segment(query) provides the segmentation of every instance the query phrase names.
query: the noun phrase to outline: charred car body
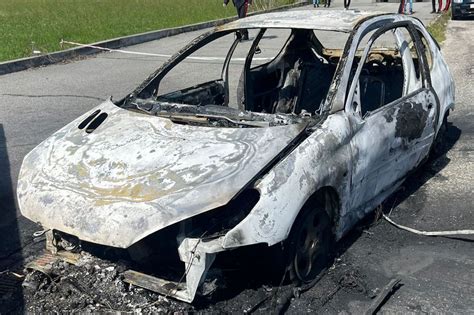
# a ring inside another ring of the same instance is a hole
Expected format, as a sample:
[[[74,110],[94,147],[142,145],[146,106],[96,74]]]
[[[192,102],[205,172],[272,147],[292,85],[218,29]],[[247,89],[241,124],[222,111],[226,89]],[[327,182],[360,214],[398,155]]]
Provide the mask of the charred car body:
[[[449,110],[454,107],[454,87],[452,77],[436,43],[419,20],[400,15],[347,11],[294,11],[253,16],[227,24],[201,36],[175,55],[130,95],[116,103],[108,100],[63,128],[47,139],[25,157],[19,177],[18,200],[23,215],[49,229],[47,246],[54,251],[67,249],[67,237],[113,248],[132,249],[143,240],[152,238],[151,246],[157,249],[171,246],[184,264],[184,281],[174,282],[130,271],[126,277],[129,281],[191,303],[218,253],[254,244],[287,244],[281,250],[291,278],[300,282],[310,281],[318,271],[329,244],[341,238],[354,224],[395,191],[408,173],[422,163],[440,139]],[[225,36],[232,39],[219,78],[183,89],[161,93],[169,72],[203,47]],[[288,30],[289,34],[280,51],[270,58],[260,58],[261,64],[252,66],[268,30]],[[348,35],[344,49],[325,49],[315,31]],[[232,59],[238,45],[244,45],[246,56],[240,59],[242,67],[240,80],[236,84],[236,97],[232,97]],[[257,33],[253,42],[242,43],[238,35],[240,29],[249,29]]]

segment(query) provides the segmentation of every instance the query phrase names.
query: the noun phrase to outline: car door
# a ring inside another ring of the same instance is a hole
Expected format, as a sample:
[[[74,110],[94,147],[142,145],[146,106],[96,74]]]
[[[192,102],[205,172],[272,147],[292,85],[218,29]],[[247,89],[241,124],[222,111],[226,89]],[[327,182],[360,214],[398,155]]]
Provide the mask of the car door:
[[[426,70],[424,57],[420,54],[418,45],[410,47],[410,42],[417,43],[417,38],[408,22],[393,23],[374,32],[368,41],[356,69],[347,97],[346,107],[353,131],[353,136],[350,143],[354,158],[351,184],[352,208],[362,209],[366,212],[372,209],[390,194],[409,171],[416,167],[428,153],[434,134],[434,125],[437,113],[437,98],[429,84],[429,74]],[[378,47],[376,43],[386,41],[387,34],[392,36],[394,46],[392,51]]]

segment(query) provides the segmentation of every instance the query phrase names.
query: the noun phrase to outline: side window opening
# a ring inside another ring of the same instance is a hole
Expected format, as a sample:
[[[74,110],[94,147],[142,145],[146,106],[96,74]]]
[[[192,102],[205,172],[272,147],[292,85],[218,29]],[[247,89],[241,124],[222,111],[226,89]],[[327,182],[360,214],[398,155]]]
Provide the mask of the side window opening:
[[[421,42],[422,50],[426,57],[427,63],[429,70],[432,70],[433,64],[433,57],[431,49],[429,44],[426,38],[423,34],[423,33],[418,30],[417,31],[418,35],[421,40]]]
[[[275,59],[279,55],[281,51],[288,41],[291,34],[291,29],[266,29],[261,39],[258,44],[259,49],[256,53],[252,59],[251,63],[250,68],[254,68],[268,63]]]
[[[395,39],[399,50],[404,70],[404,77],[403,90],[402,97],[413,92],[420,88],[422,86],[421,67],[421,61],[418,55],[416,48],[414,44],[413,39],[408,31],[405,27],[401,27],[394,30]]]
[[[357,49],[358,53],[352,69],[352,77],[350,80],[348,98],[352,102],[352,106],[356,112],[359,112],[362,117],[418,89],[422,86],[420,63],[410,34],[405,27],[397,27],[399,28],[389,30],[374,39],[372,38],[373,32],[367,34],[361,41]],[[361,66],[358,78],[354,78],[361,62],[364,62]],[[367,51],[365,59],[361,61],[362,56],[364,50]]]
[[[226,94],[225,87],[222,76],[222,71],[225,60],[225,56],[216,52],[228,51],[232,46],[235,40],[235,33],[229,33],[214,40],[189,55],[183,60],[174,66],[159,82],[159,89],[157,93],[157,100],[161,101],[184,104],[195,105],[224,105],[226,100]],[[189,73],[198,74],[200,75],[189,75]]]

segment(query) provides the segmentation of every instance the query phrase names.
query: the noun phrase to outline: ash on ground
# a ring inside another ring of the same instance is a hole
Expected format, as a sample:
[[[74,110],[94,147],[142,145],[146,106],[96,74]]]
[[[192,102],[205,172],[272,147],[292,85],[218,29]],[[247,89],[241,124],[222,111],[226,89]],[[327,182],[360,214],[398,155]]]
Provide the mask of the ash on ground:
[[[153,313],[158,312],[162,313],[176,311],[180,312],[193,311],[192,306],[184,303],[178,302],[147,290],[124,282],[121,273],[127,269],[125,265],[118,263],[113,263],[82,253],[80,261],[76,266],[60,260],[53,263],[50,274],[45,274],[35,270],[28,272],[23,283],[23,293],[27,307],[25,311],[35,313],[39,312],[96,311],[148,312]]]

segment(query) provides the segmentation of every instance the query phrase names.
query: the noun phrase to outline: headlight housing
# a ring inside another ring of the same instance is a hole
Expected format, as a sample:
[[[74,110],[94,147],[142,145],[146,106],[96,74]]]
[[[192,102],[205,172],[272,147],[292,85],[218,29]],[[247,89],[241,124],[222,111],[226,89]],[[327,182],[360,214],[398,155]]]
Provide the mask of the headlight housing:
[[[459,4],[463,3],[463,0],[453,0],[453,2]]]

